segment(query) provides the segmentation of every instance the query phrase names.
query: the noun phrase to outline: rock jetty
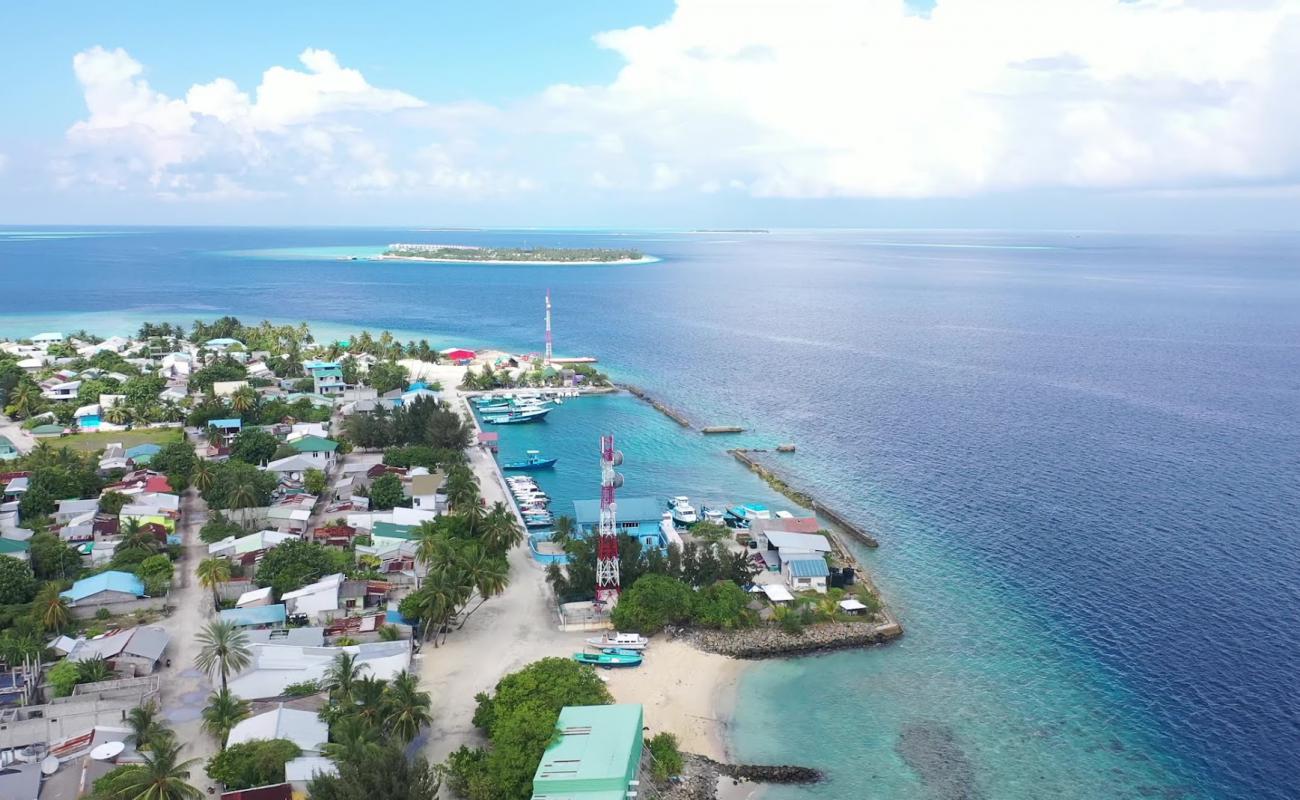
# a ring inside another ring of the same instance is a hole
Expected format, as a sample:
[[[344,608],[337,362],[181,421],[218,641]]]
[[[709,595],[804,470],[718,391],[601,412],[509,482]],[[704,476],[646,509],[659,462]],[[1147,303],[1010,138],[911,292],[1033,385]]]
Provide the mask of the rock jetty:
[[[760,627],[728,631],[718,630],[688,630],[677,635],[699,649],[739,659],[756,660],[875,645],[886,642],[902,634],[902,627],[888,615],[884,622],[832,622],[810,625],[798,633],[790,633],[775,627]]]

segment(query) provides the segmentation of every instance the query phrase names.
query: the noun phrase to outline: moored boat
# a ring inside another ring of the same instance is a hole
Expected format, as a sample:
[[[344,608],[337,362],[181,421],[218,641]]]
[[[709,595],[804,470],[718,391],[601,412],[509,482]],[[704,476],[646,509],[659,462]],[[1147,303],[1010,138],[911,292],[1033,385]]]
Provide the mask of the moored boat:
[[[542,420],[550,412],[550,408],[539,408],[523,411],[511,410],[504,414],[484,415],[484,422],[491,424],[516,424],[533,422]]]
[[[537,450],[527,450],[524,460],[506,462],[501,465],[504,470],[525,471],[539,470],[552,468],[558,460],[557,458],[545,459],[541,458],[541,453]]]
[[[602,652],[597,654],[587,653],[574,653],[572,658],[579,663],[608,668],[621,667],[635,667],[642,663],[642,656],[636,653],[624,654]]]
[[[636,633],[607,633],[598,637],[590,637],[585,641],[591,645],[601,648],[620,648],[634,650],[644,650],[649,644],[649,639]]]
[[[678,496],[668,500],[668,508],[671,513],[673,522],[677,527],[685,528],[698,522],[699,518],[695,508],[690,504],[688,496]]]

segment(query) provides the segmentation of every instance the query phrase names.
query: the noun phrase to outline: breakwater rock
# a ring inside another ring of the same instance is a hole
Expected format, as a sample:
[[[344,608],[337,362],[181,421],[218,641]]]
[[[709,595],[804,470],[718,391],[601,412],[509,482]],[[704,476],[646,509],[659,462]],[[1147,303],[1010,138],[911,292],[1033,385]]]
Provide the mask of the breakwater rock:
[[[691,424],[684,414],[653,398],[650,394],[640,387],[629,384],[622,384],[618,386],[644,401],[662,413],[681,426],[690,429]]]
[[[690,630],[677,635],[699,649],[739,659],[756,660],[875,645],[886,642],[902,634],[902,627],[890,617],[883,622],[834,622],[811,625],[797,633],[790,633],[775,627],[760,627],[728,631],[716,630]]]
[[[736,782],[774,783],[806,785],[820,782],[824,777],[820,771],[806,767],[791,765],[762,765],[730,764],[716,761],[705,756],[683,752],[683,771],[674,781],[656,785],[658,792],[655,796],[671,800],[716,800],[719,779],[729,778]],[[643,769],[641,774],[648,775],[648,769]]]

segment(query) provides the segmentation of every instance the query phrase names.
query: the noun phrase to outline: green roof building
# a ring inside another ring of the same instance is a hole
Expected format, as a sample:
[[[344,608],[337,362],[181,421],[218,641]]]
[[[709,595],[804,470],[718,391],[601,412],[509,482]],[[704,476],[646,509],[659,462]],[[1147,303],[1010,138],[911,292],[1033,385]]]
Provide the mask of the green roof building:
[[[546,750],[534,776],[532,800],[625,800],[629,792],[637,792],[638,771],[643,745],[643,708],[638,704],[564,707],[557,722],[558,737]]]
[[[333,453],[337,448],[339,444],[335,441],[312,435],[308,435],[295,440],[289,441],[288,445],[300,453]]]

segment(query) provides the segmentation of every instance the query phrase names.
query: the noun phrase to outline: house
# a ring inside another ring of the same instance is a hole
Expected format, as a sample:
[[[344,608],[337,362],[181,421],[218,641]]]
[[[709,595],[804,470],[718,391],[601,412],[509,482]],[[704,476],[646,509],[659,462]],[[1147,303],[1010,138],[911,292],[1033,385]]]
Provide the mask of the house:
[[[250,662],[247,668],[229,680],[229,691],[243,699],[252,700],[282,696],[287,686],[308,681],[319,681],[334,662],[339,653],[352,653],[364,676],[387,681],[409,668],[411,659],[411,642],[407,640],[400,641],[365,643],[344,647],[311,647],[285,644],[256,642],[250,644]]]
[[[295,795],[306,795],[308,785],[312,779],[318,776],[337,775],[337,767],[331,759],[316,755],[303,755],[284,763],[285,779],[291,786]]]
[[[67,431],[62,425],[50,423],[36,426],[28,432],[33,436],[39,438],[62,436]]]
[[[341,600],[340,591],[345,579],[344,574],[336,573],[295,591],[282,594],[281,599],[290,614],[297,615],[306,615],[309,621],[314,622],[332,619],[343,607]]]
[[[782,558],[781,567],[782,573],[790,587],[796,591],[803,591],[812,590],[824,594],[827,590],[827,580],[829,576],[829,567],[825,558],[815,555],[801,555]]]
[[[241,389],[251,385],[245,380],[239,380],[237,381],[219,381],[213,383],[213,393],[216,397],[223,398],[227,398],[233,395]]]
[[[30,561],[30,541],[20,540],[5,537],[0,539],[0,556],[5,556],[17,559],[24,562]]]
[[[203,345],[204,348],[218,353],[224,353],[233,349],[241,351],[245,349],[243,344],[236,339],[223,337],[207,340]]]
[[[171,638],[163,628],[154,626],[140,626],[135,628],[113,631],[90,639],[82,638],[71,640],[66,637],[59,637],[54,646],[56,650],[64,650],[68,661],[76,662],[98,658],[104,658],[112,668],[120,672],[129,673],[133,677],[152,674],[159,666]]]
[[[133,519],[143,525],[158,525],[168,533],[175,532],[180,513],[179,508],[179,496],[172,494],[144,493],[133,497],[130,503],[122,507],[119,513],[120,524],[124,526]]]
[[[308,647],[323,647],[325,643],[325,629],[321,627],[300,627],[296,628],[283,628],[249,629],[245,631],[249,644],[258,643],[279,644]]]
[[[335,441],[318,436],[308,435],[288,442],[287,444],[301,454],[312,460],[317,468],[325,469],[333,466],[338,445]]]
[[[533,800],[611,800],[638,795],[638,775],[643,746],[643,710],[640,704],[614,704],[595,706],[566,706],[560,713],[556,726],[556,733],[544,752],[533,779]]]
[[[299,453],[269,462],[263,469],[280,475],[296,481],[301,481],[305,472],[310,469],[321,469],[322,465],[308,455]]]
[[[304,755],[319,755],[322,747],[329,739],[329,727],[315,712],[286,708],[282,704],[275,709],[249,717],[238,723],[230,730],[227,747],[255,740],[285,739],[297,745]]]
[[[52,516],[55,523],[67,523],[76,518],[86,514],[93,514],[98,511],[99,503],[98,499],[66,499],[58,501],[56,509]]]
[[[272,604],[272,587],[265,587],[249,591],[241,594],[234,604],[236,608],[258,607]]]
[[[666,549],[668,545],[660,526],[665,507],[662,501],[652,497],[630,497],[617,500],[616,515],[618,532],[640,539],[643,547],[650,548]],[[573,501],[575,525],[585,534],[593,536],[599,525],[599,499]]]
[[[222,557],[243,565],[250,565],[258,562],[264,553],[287,541],[296,540],[300,538],[297,534],[267,530],[239,537],[231,536],[209,545],[209,556]]]
[[[31,339],[34,345],[47,348],[51,345],[65,341],[65,336],[60,332],[46,332],[35,335]]]
[[[287,781],[277,784],[223,792],[220,796],[220,800],[294,800],[293,787]]]
[[[831,546],[825,535],[818,534],[790,533],[768,530],[755,539],[759,549],[775,551],[780,561],[803,556],[815,556],[820,558],[831,551]]]
[[[124,452],[125,457],[133,462],[137,466],[147,465],[154,455],[161,451],[161,446],[153,443],[145,443],[126,449]]]
[[[15,761],[11,764],[0,769],[0,796],[8,800],[38,800],[42,781],[42,766],[39,762],[24,763]]]
[[[440,471],[435,471],[434,473],[412,474],[410,481],[409,488],[413,508],[437,511],[439,510],[438,500],[445,481],[445,474]]]
[[[279,604],[245,607],[219,610],[218,615],[219,619],[240,628],[259,628],[272,626],[283,627],[287,621],[286,604]]]
[[[159,392],[158,397],[159,401],[163,403],[179,403],[186,399],[188,395],[188,387],[186,383],[175,383],[167,386]]]
[[[20,455],[17,446],[6,436],[0,435],[0,461],[16,460]]]
[[[187,353],[170,353],[162,357],[159,372],[160,376],[167,379],[186,378],[193,372],[193,357]]]
[[[242,421],[238,418],[209,420],[208,427],[214,429],[223,437],[228,439],[239,433],[242,429]]]
[[[42,396],[47,399],[55,401],[67,401],[76,399],[81,385],[81,380],[74,380],[70,381],[57,382],[43,389]]]
[[[322,438],[328,438],[329,431],[326,423],[312,422],[295,422],[290,426],[285,438],[289,443],[306,436],[316,436]]]
[[[130,573],[119,571],[108,571],[76,581],[69,590],[62,592],[60,596],[67,600],[70,607],[104,607],[136,600],[145,596],[145,588],[141,579]]]
[[[341,397],[347,388],[343,375],[341,365],[336,362],[325,362],[318,361],[304,363],[304,370],[313,378],[313,390],[316,394],[327,397]]]

